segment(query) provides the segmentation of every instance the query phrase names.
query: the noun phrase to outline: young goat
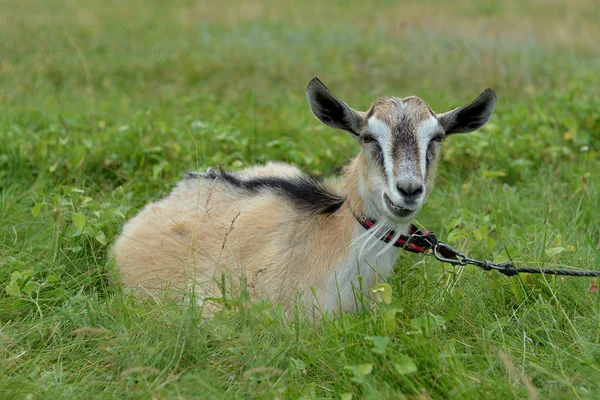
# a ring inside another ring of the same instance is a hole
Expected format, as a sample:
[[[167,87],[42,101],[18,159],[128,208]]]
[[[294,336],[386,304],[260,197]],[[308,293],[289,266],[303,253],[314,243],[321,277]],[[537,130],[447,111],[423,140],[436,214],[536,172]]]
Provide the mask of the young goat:
[[[297,168],[283,163],[270,163],[236,172],[210,169],[204,174],[188,173],[167,198],[148,205],[127,224],[111,250],[119,270],[120,283],[130,288],[141,288],[153,294],[170,287],[189,291],[193,286],[199,298],[219,297],[222,274],[244,280],[254,294],[288,306],[295,302],[298,293],[305,292],[300,301],[306,307],[316,306],[325,312],[356,309],[354,289],[359,287],[358,277],[362,276],[361,288],[366,291],[380,279],[387,277],[395,265],[400,250],[392,244],[404,233],[432,190],[441,143],[448,135],[473,131],[488,123],[497,99],[491,89],[486,90],[470,104],[438,115],[419,97],[377,99],[367,112],[355,111],[333,95],[319,79],[315,78],[307,86],[307,98],[313,114],[326,125],[349,132],[362,149],[344,169],[341,175],[320,181],[304,174]],[[371,230],[364,229],[359,217],[377,221]],[[380,240],[390,233],[395,237],[388,243]]]

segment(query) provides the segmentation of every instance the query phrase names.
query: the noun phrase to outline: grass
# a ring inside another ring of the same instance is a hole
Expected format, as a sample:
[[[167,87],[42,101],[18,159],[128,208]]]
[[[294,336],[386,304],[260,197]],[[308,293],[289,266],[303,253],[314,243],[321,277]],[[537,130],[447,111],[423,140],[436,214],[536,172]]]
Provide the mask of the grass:
[[[517,1],[397,2],[233,1],[221,5],[188,1],[75,2],[5,1],[0,24],[0,398],[354,398],[467,399],[474,398],[591,399],[600,397],[600,303],[594,279],[523,275],[512,278],[472,269],[445,267],[431,259],[404,254],[391,280],[392,303],[378,305],[372,314],[346,315],[312,327],[301,314],[287,322],[266,302],[251,304],[243,297],[228,300],[230,307],[205,324],[197,307],[132,298],[107,283],[114,267],[105,252],[125,221],[147,202],[165,195],[184,171],[214,165],[238,168],[268,160],[291,161],[309,172],[327,174],[357,151],[350,137],[321,127],[310,114],[304,95],[305,84],[316,75],[353,107],[364,110],[376,96],[418,94],[439,112],[466,103],[490,85],[500,97],[494,117],[482,131],[446,141],[437,187],[417,221],[473,257],[514,260],[528,265],[600,268],[600,99],[597,92],[599,10],[594,1]]]

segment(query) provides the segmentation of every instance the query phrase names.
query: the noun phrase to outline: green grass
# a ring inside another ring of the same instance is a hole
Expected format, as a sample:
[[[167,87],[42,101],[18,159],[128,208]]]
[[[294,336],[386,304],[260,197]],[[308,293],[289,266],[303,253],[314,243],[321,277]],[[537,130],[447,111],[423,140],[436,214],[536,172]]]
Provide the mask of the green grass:
[[[113,268],[105,253],[125,221],[145,204],[166,194],[184,171],[214,165],[238,168],[268,160],[291,161],[309,172],[327,174],[357,152],[351,138],[320,126],[310,113],[304,97],[305,84],[316,75],[351,106],[364,110],[376,96],[417,94],[439,112],[464,104],[490,85],[500,98],[493,118],[484,130],[446,140],[437,186],[417,221],[475,258],[511,259],[528,265],[600,268],[600,99],[598,90],[600,10],[593,0],[542,2],[501,1],[359,2],[225,2],[220,7],[207,2],[4,1],[0,18],[0,398],[387,398],[391,399],[600,398],[600,300],[591,279],[531,276],[507,277],[468,268],[448,268],[429,258],[404,254],[390,282],[393,290],[392,305],[379,304],[372,313],[343,316],[312,327],[301,314],[287,322],[267,303],[250,304],[242,297],[229,300],[230,308],[203,324],[199,308],[133,298],[108,284]]]

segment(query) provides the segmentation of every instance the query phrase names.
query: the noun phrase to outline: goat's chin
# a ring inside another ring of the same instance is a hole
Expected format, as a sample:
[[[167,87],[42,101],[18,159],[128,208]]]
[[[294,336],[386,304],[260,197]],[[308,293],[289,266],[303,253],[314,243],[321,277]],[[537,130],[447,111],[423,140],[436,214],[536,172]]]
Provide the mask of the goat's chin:
[[[364,213],[365,217],[374,219],[381,223],[390,230],[393,230],[397,232],[407,230],[408,226],[420,210],[420,207],[409,214],[405,216],[400,216],[396,215],[388,209],[385,203],[380,200],[384,197],[381,195],[373,195],[367,197],[365,200],[365,208]]]
[[[409,212],[403,213],[401,215],[388,207],[385,203],[380,208],[380,215],[384,216],[385,221],[392,229],[396,229],[399,227],[406,226],[413,221],[420,210],[420,207]]]
[[[381,209],[379,215],[381,216],[379,220],[384,223],[384,224],[388,229],[396,231],[404,231],[408,229],[408,225],[412,222],[418,213],[419,210],[415,210],[413,213],[404,217],[400,217],[396,215],[385,209]]]
[[[419,211],[417,209],[415,212],[410,214],[405,217],[399,217],[392,214],[388,212],[385,213],[385,217],[386,221],[392,229],[397,230],[398,228],[402,228],[407,226],[413,221]]]

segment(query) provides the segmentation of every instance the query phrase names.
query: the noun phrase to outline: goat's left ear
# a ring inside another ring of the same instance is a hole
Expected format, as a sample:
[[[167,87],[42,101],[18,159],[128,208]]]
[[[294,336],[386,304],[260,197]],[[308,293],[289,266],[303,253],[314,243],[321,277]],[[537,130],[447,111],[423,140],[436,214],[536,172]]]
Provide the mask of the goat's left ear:
[[[451,134],[472,132],[484,126],[489,120],[495,107],[496,101],[496,96],[493,90],[488,88],[477,97],[474,101],[469,104],[441,114],[437,115],[440,123],[444,129],[447,135]]]
[[[361,125],[364,118],[364,113],[354,110],[330,92],[327,87],[316,77],[311,80],[306,89],[306,93],[310,108],[315,117],[328,126],[350,132],[353,136],[358,137]]]

